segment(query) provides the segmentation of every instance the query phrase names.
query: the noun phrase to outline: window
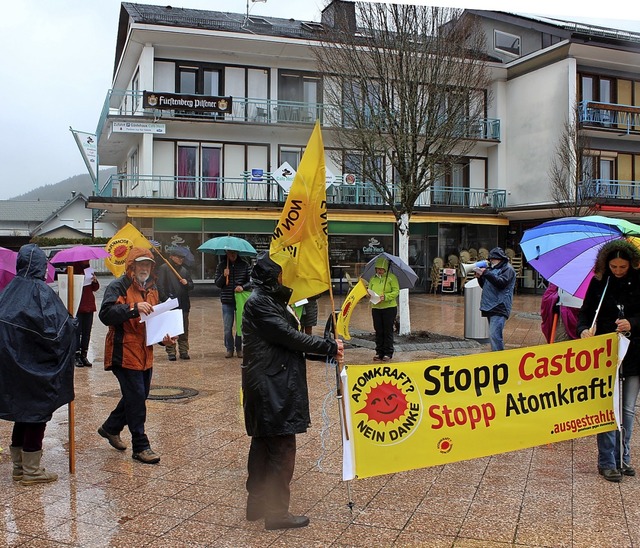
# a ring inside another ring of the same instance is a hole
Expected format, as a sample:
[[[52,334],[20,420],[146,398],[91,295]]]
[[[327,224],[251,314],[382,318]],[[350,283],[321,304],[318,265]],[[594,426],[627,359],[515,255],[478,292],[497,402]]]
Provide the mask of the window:
[[[278,96],[279,100],[277,117],[279,121],[307,122],[312,123],[320,116],[319,103],[321,103],[321,81],[318,75],[307,73],[298,73],[291,71],[280,71],[278,85]]]
[[[516,56],[521,56],[521,37],[498,30],[494,30],[494,48],[499,51]]]
[[[183,94],[213,96],[218,96],[222,95],[223,86],[222,77],[222,68],[194,63],[187,65],[178,65],[176,72],[176,91]],[[176,114],[183,115],[213,117],[219,118],[224,115],[214,112],[208,112],[196,114],[192,111],[176,111]]]
[[[456,163],[449,167],[444,174],[435,181],[433,185],[431,203],[434,205],[449,205],[464,206],[468,205],[468,194],[465,189],[469,188],[469,164]]]
[[[202,144],[179,144],[177,156],[177,180],[176,197],[204,198],[214,198],[219,196],[221,165],[221,149],[218,145]]]
[[[616,102],[616,83],[615,79],[586,74],[580,74],[580,100],[586,102],[597,102],[601,103],[612,104]],[[601,108],[589,108],[589,115],[590,121],[595,125],[606,127],[611,127],[613,119],[613,111]]]

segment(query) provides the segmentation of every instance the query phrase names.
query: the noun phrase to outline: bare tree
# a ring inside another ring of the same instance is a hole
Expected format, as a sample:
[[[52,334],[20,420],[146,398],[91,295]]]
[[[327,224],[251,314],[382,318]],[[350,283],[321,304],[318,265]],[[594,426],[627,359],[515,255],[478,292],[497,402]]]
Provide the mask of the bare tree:
[[[484,35],[472,17],[461,17],[461,11],[447,8],[367,2],[355,2],[357,29],[348,17],[336,18],[333,30],[329,30],[316,54],[319,69],[324,78],[324,104],[334,108],[325,108],[325,125],[336,129],[334,137],[339,154],[360,154],[363,159],[358,174],[362,180],[373,185],[395,216],[398,235],[400,257],[407,261],[410,218],[418,199],[449,171],[452,165],[466,160],[475,145],[473,137],[481,133],[490,97],[488,69],[483,54],[485,47]],[[410,333],[408,292],[402,290],[400,302],[400,334]],[[344,165],[344,158],[335,158],[336,165]]]
[[[593,183],[593,157],[588,154],[590,146],[590,140],[580,128],[577,106],[572,112],[572,116],[565,122],[556,147],[555,152],[549,172],[551,195],[557,206],[557,216],[583,216],[591,213],[595,202],[595,189]]]

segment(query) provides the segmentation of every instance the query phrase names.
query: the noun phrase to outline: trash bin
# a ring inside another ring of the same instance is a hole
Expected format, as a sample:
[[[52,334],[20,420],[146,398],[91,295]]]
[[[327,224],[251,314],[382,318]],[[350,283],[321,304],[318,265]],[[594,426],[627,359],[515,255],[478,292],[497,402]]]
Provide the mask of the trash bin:
[[[489,339],[489,327],[487,318],[481,315],[480,306],[482,290],[477,279],[472,279],[464,285],[464,337],[471,339]]]

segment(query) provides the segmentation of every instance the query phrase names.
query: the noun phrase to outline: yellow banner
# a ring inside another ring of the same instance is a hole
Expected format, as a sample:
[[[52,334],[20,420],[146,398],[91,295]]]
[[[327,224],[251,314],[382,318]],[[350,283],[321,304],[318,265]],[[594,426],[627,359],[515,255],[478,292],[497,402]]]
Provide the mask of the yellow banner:
[[[153,246],[139,230],[128,222],[124,227],[117,232],[105,246],[105,250],[111,255],[105,259],[105,266],[117,277],[121,276],[126,270],[126,260],[130,251],[134,247],[140,247],[152,250]]]
[[[352,313],[355,307],[362,298],[367,295],[367,288],[362,278],[360,278],[358,282],[351,290],[344,301],[340,312],[337,319],[336,330],[337,335],[346,340],[350,340],[349,325]]]
[[[344,392],[349,440],[345,441],[343,479],[361,478],[466,460],[610,431],[617,428],[614,395],[618,402],[617,367],[628,347],[628,339],[610,334],[595,337],[520,349],[407,363],[347,366]]]
[[[329,289],[331,283],[328,256],[328,227],[326,197],[326,174],[323,142],[319,122],[316,124],[303,155],[281,215],[274,231],[270,247],[270,257],[283,268],[283,284],[293,289],[291,303],[320,294]]]

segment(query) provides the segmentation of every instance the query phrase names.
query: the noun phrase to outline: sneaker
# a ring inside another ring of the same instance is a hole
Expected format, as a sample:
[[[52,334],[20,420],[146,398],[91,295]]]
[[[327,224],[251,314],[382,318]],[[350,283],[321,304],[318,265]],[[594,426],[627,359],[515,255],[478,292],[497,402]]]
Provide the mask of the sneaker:
[[[376,355],[373,357],[373,361],[381,361],[384,359],[380,356]]]
[[[119,434],[110,434],[101,426],[97,431],[99,435],[108,440],[109,444],[116,449],[120,451],[124,451],[127,447],[125,443],[122,440]]]
[[[175,361],[177,360],[176,355],[168,355],[168,360],[171,361]]]
[[[146,464],[155,464],[160,461],[160,457],[156,454],[149,448],[142,451],[136,453],[135,451],[132,455],[132,458]]]
[[[232,358],[233,356],[233,351],[227,351],[225,355],[225,358]]]
[[[382,359],[382,361],[387,362],[391,361],[392,357],[390,356],[383,356]]]
[[[180,355],[180,359],[186,360],[190,360],[190,357],[188,353],[181,353]]]
[[[622,475],[619,470],[615,469],[605,469],[599,467],[598,470],[599,474],[602,475],[605,480],[612,482],[622,482]]]

